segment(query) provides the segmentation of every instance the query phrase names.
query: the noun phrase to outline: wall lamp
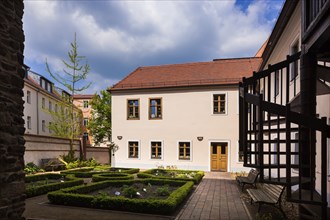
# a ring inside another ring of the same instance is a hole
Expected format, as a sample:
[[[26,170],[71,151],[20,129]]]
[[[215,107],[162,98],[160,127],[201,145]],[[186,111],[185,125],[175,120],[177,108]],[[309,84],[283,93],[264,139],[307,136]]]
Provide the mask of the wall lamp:
[[[117,139],[120,140],[122,139],[122,136],[117,136]]]
[[[203,139],[203,137],[201,136],[199,136],[197,137],[198,141],[202,141]]]

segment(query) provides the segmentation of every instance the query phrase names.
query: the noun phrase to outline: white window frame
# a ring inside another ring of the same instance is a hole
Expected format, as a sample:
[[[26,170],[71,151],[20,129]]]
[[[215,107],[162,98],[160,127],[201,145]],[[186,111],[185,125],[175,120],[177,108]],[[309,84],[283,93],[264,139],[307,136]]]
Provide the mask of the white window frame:
[[[213,92],[211,95],[211,115],[216,116],[227,116],[228,114],[228,92],[223,92],[223,91],[221,92]],[[214,95],[225,95],[225,113],[214,113]]]
[[[126,153],[127,159],[132,160],[140,160],[141,158],[141,145],[140,140],[128,140],[126,146]],[[138,142],[138,157],[136,158],[129,157],[129,142]]]
[[[31,91],[27,90],[27,94],[26,101],[28,104],[31,104]]]
[[[85,109],[89,108],[89,101],[87,100],[83,100],[83,108]],[[85,107],[85,102],[87,102],[87,107]]]
[[[32,120],[31,121],[31,116],[27,116],[27,129],[31,130]]]
[[[176,147],[177,155],[177,161],[184,162],[192,162],[193,160],[193,142],[190,140],[178,140],[177,143]],[[179,149],[179,143],[182,142],[189,142],[190,144],[190,159],[181,159],[179,158],[180,154]]]
[[[89,122],[89,119],[88,118],[84,118],[83,120],[83,124],[84,126],[88,126]]]
[[[46,132],[46,124],[45,120],[42,120],[42,132]]]
[[[42,97],[42,107],[41,105],[42,109],[45,109],[45,103],[46,101],[44,97]]]
[[[299,35],[295,37],[295,38],[290,45],[289,52],[290,55],[293,55],[294,54],[293,49],[294,46],[298,45],[298,51],[300,51],[301,50],[300,39]],[[289,68],[290,70],[289,80],[291,85],[294,81],[295,79],[296,81],[299,76],[300,72],[299,71],[299,63],[298,64],[298,70],[297,68],[298,73],[297,76],[296,76],[292,78],[291,74],[293,70],[294,66],[293,68],[294,63],[291,63]],[[297,62],[300,62],[299,61],[298,59]]]
[[[236,158],[236,162],[240,164],[243,164],[244,163],[244,159],[243,157],[243,161],[239,161],[239,149],[240,151],[239,146],[239,140],[237,140],[236,143],[236,147],[237,151],[236,155],[237,157]]]
[[[50,105],[48,107],[50,112],[52,112],[53,108],[52,105],[53,107],[51,100],[49,100],[48,104]]]
[[[48,125],[48,130],[51,135],[52,131],[50,128],[52,124],[52,122],[49,122]]]
[[[164,159],[164,144],[163,140],[150,140],[149,145],[149,151],[150,149],[149,154],[149,158],[154,161],[163,161]],[[160,142],[161,144],[161,158],[152,158],[151,154],[152,150],[151,152],[152,146],[152,142]]]

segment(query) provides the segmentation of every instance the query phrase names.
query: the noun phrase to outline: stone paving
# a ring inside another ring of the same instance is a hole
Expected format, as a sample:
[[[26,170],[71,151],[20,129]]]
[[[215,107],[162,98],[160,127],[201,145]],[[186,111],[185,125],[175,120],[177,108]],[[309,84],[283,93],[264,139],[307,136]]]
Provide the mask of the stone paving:
[[[177,216],[175,220],[210,219],[224,219],[222,220],[230,219],[228,220],[235,219],[249,219],[249,216],[240,198],[240,193],[236,181],[231,178],[230,173],[216,172],[206,172],[202,182],[198,186],[195,191],[183,207]]]

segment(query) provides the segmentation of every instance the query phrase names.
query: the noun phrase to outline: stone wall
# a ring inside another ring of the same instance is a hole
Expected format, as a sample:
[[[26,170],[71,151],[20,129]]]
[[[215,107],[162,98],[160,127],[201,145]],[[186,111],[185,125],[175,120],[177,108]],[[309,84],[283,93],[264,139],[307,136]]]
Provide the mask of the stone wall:
[[[26,148],[24,157],[25,163],[33,162],[35,164],[39,166],[41,165],[41,159],[52,158],[56,158],[62,155],[67,155],[70,149],[70,141],[69,139],[38,135],[29,134],[25,134],[24,137],[26,142],[25,145]],[[93,157],[95,159],[99,162],[103,164],[109,163],[109,157],[108,148],[96,147],[86,147],[86,158],[88,159]],[[79,158],[81,153],[81,140],[74,140],[73,145],[73,149],[75,153],[75,157]]]
[[[109,152],[108,148],[100,147],[87,147],[86,152],[86,158],[88,159],[92,158],[96,159],[99,163],[106,164],[110,163],[109,162]]]
[[[24,37],[22,26],[23,7],[24,8],[23,0],[1,0],[0,3],[0,90],[0,219],[22,219],[22,215],[25,207],[25,192],[24,175],[23,171],[24,163],[23,157],[24,153],[24,122],[22,118],[23,114],[23,80],[24,72],[22,68],[23,63]]]
[[[57,158],[61,155],[67,155],[70,150],[70,139],[60,138],[48,136],[25,134],[24,137],[26,142],[25,145],[25,152],[24,159],[25,163],[33,162],[35,164],[39,166],[41,165],[41,159],[53,158]],[[75,153],[75,157],[80,158],[80,140],[74,140],[73,143],[73,148],[72,148]]]

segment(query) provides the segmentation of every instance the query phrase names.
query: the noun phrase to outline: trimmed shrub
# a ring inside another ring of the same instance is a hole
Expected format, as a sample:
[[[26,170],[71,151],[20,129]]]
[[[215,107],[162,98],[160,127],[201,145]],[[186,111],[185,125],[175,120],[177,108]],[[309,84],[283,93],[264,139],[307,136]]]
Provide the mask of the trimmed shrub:
[[[48,198],[52,203],[64,205],[69,205],[85,207],[117,210],[124,211],[138,212],[156,214],[170,214],[174,212],[177,207],[181,204],[188,195],[192,189],[194,184],[192,181],[183,181],[160,179],[143,179],[139,180],[129,180],[107,181],[89,184],[90,185],[72,187],[49,193]],[[87,193],[99,190],[111,186],[116,186],[131,185],[134,183],[140,183],[158,185],[168,184],[170,186],[178,186],[179,188],[175,190],[165,199],[150,199],[126,198],[122,196],[112,197],[100,195],[92,196],[94,195],[85,195],[81,193]]]
[[[93,182],[98,182],[108,180],[121,180],[134,179],[134,178],[132,174],[122,173],[102,173],[100,174],[94,174],[92,177]]]
[[[143,172],[138,173],[137,176],[140,178],[148,178],[165,179],[174,180],[189,181],[193,181],[196,185],[200,182],[204,175],[204,172],[202,171],[181,170],[176,170],[156,169],[150,169]],[[187,175],[189,175],[190,176],[188,178]],[[191,177],[190,175],[194,174]]]
[[[138,168],[111,168],[107,170],[100,170],[94,171],[94,168],[80,168],[82,169],[78,169],[72,170],[62,171],[61,174],[72,174],[80,178],[91,178],[93,175],[98,174],[102,174],[119,173],[132,174],[140,172]],[[120,172],[118,171],[119,169],[120,171]]]
[[[26,187],[26,194],[28,198],[48,193],[49,192],[58,190],[63,188],[70,187],[83,184],[83,180],[81,179],[76,178],[72,175],[70,175],[64,176],[60,174],[56,174],[48,173],[49,174],[36,175],[26,176],[25,183],[30,183],[43,180],[52,179],[58,179],[56,180],[63,178],[64,182],[59,182],[41,185],[35,186],[31,185]]]

